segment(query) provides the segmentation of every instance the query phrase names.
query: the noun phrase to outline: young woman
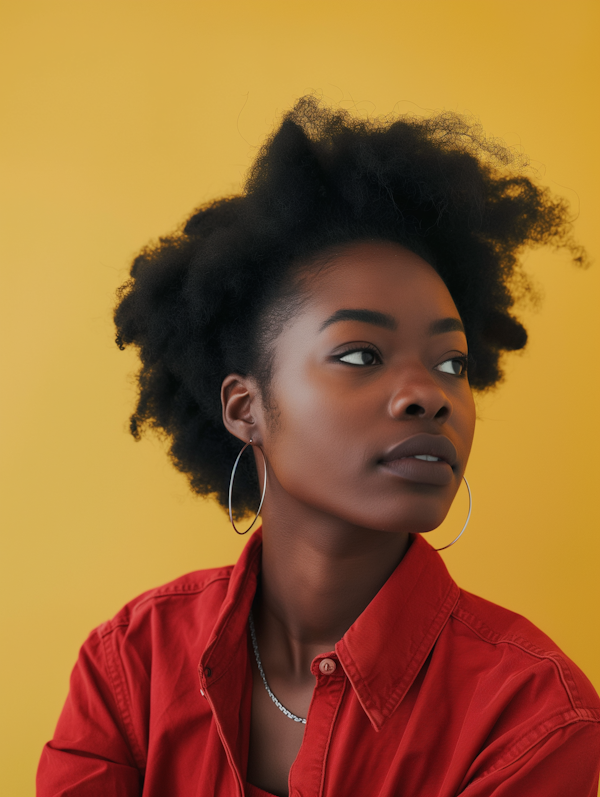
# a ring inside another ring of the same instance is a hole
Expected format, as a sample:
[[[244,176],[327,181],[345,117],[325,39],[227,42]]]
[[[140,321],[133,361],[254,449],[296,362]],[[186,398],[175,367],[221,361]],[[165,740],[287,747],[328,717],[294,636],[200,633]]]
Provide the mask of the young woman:
[[[44,749],[38,772],[38,795],[189,797],[364,795],[368,797],[595,796],[600,758],[600,700],[583,674],[540,630],[518,615],[459,589],[424,534],[440,525],[463,481],[476,423],[472,390],[485,390],[501,380],[501,353],[524,347],[527,333],[512,313],[518,254],[527,245],[565,245],[577,260],[584,256],[571,238],[565,205],[523,175],[507,169],[511,155],[454,115],[367,122],[322,108],[313,98],[302,98],[261,151],[241,195],[217,201],[198,210],[179,231],[137,257],[115,313],[119,346],[136,345],[141,358],[138,405],[130,425],[136,438],[145,425],[165,432],[173,461],[199,494],[214,495],[238,527],[249,513],[263,517],[236,566],[191,573],[139,597],[90,635],[81,650],[55,736]]]

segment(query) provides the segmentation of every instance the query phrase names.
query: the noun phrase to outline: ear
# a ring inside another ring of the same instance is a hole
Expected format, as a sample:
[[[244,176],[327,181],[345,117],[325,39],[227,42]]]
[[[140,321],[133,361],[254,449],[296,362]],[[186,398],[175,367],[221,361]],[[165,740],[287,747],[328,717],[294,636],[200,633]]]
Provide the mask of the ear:
[[[259,392],[256,384],[253,379],[236,374],[229,374],[223,381],[221,389],[221,397],[223,422],[228,431],[236,437],[246,443],[251,439],[260,445],[261,441],[257,422],[258,420],[256,409],[260,404]]]

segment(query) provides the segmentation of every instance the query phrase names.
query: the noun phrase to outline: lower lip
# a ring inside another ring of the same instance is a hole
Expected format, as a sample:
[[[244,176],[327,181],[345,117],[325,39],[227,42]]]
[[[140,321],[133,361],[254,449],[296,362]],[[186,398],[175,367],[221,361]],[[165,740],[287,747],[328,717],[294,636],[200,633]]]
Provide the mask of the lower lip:
[[[417,459],[413,457],[406,457],[396,460],[381,462],[381,466],[387,470],[402,478],[412,482],[444,486],[452,482],[454,475],[452,467],[446,461],[428,461]]]

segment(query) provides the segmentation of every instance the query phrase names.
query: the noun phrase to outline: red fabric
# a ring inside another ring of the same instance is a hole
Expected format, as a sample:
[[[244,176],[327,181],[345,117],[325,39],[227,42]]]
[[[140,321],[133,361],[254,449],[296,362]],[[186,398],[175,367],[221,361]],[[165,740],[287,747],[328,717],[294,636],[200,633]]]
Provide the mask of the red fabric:
[[[257,787],[252,784],[247,782],[246,785],[246,791],[245,793],[246,797],[274,797],[271,793],[265,791]]]
[[[542,632],[520,616],[457,588],[441,558],[422,537],[416,537],[404,558],[382,589],[332,651],[316,658],[311,666],[316,682],[302,746],[290,773],[289,786],[292,797],[338,797],[342,795],[431,797],[523,797],[595,797],[600,763],[600,700],[586,677]],[[88,636],[72,674],[70,691],[53,738],[44,748],[38,771],[38,797],[166,797],[232,797],[244,795],[251,705],[251,676],[247,622],[260,566],[261,532],[254,533],[236,566],[195,572],[141,595]],[[333,674],[323,675],[317,665],[326,655],[339,662]]]

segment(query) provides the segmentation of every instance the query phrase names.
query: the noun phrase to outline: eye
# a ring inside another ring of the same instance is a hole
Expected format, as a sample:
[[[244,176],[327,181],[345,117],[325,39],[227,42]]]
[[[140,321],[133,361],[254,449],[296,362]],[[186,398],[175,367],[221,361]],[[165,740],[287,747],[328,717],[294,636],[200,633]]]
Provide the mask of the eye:
[[[337,357],[338,361],[357,366],[370,365],[374,365],[380,358],[378,353],[376,350],[369,347],[365,347],[363,348],[349,351]]]
[[[466,376],[467,368],[467,357],[462,356],[450,359],[445,361],[436,367],[439,371],[457,376]]]

